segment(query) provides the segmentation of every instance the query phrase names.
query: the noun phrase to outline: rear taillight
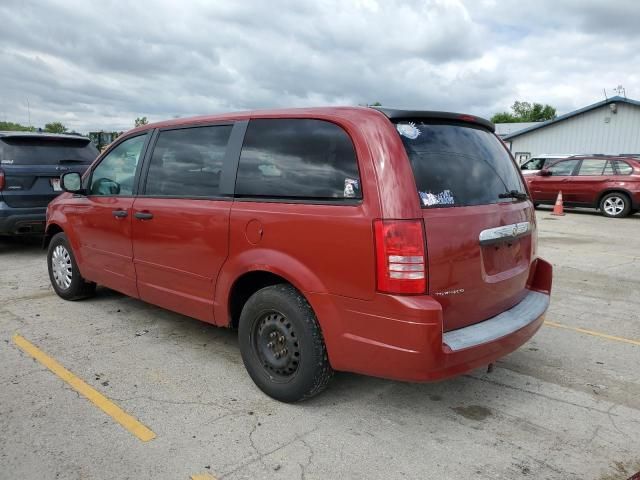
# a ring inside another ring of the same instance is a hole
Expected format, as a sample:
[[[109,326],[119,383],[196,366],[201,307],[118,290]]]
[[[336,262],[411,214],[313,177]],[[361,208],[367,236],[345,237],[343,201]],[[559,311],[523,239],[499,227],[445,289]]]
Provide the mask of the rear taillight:
[[[4,188],[5,184],[5,175],[3,170],[1,168],[0,170],[0,190],[1,192]]]
[[[424,231],[422,220],[374,220],[374,226],[376,249],[377,279],[377,288],[379,292],[398,294],[421,294],[427,292],[427,281],[426,258]]]

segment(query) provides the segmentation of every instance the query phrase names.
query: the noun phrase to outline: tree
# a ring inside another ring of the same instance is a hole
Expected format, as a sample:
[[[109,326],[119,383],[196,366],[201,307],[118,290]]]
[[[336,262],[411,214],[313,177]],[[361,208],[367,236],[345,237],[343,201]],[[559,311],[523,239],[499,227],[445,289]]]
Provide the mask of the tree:
[[[551,120],[556,118],[556,109],[547,104],[543,105],[539,103],[532,103],[520,101],[515,101],[511,108],[512,112],[500,112],[493,115],[491,119],[492,123],[510,123],[533,122]]]
[[[25,126],[17,123],[2,121],[4,122],[0,122],[0,131],[35,131],[34,127]]]
[[[45,124],[45,128],[44,131],[50,133],[66,133],[68,130],[66,126],[65,126],[60,122],[53,122]]]
[[[146,125],[149,123],[147,117],[146,116],[142,117],[139,117],[134,120],[135,127],[139,127],[145,125]]]
[[[378,106],[382,106],[383,105],[379,102],[377,101],[369,105],[370,106],[374,107]]]

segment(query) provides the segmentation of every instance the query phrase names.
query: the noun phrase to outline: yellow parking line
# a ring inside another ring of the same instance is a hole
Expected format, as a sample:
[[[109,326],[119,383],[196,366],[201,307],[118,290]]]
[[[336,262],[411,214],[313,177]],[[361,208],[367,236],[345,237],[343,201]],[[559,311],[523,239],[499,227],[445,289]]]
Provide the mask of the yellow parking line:
[[[585,334],[603,338],[614,341],[640,346],[640,341],[611,335],[595,331],[577,327],[573,327],[560,324],[546,320],[545,324],[552,327],[570,330]]]
[[[67,383],[76,391],[85,397],[95,405],[143,442],[146,442],[155,438],[155,433],[141,423],[135,418],[128,414],[117,405],[69,371],[56,361],[18,334],[15,334],[12,339],[17,346]]]
[[[216,480],[216,476],[215,478],[213,475],[206,473],[202,473],[204,474],[198,474],[190,476],[191,480]]]

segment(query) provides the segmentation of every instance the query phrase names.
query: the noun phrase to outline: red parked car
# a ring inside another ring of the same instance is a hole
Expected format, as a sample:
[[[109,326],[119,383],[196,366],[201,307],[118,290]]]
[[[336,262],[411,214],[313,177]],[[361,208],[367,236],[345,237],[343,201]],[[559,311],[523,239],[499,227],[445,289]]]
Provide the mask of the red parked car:
[[[562,191],[564,205],[571,207],[585,207],[599,209],[605,216],[619,218],[636,213],[640,208],[640,161],[633,157],[607,156],[574,156],[554,163],[536,174],[525,176],[534,204],[554,204],[559,192]]]
[[[62,298],[72,300],[92,295],[97,284],[215,325],[238,328],[242,358],[252,379],[266,394],[283,401],[298,401],[320,392],[336,369],[407,381],[429,381],[457,375],[492,362],[519,347],[539,329],[549,303],[552,275],[551,265],[536,256],[536,218],[518,168],[486,119],[449,113],[344,107],[263,111],[174,120],[140,127],[123,135],[98,158],[86,175],[66,174],[61,177],[65,193],[49,205],[47,227],[49,276],[54,289]]]

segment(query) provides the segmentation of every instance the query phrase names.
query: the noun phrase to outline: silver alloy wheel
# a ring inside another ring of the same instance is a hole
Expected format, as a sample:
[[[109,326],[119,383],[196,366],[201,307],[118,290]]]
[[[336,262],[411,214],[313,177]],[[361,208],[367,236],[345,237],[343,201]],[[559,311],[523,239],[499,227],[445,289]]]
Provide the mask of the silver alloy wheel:
[[[625,203],[624,199],[618,196],[613,196],[606,199],[604,203],[603,207],[607,214],[613,216],[617,216],[622,213],[625,207]]]
[[[59,288],[65,290],[70,287],[72,279],[72,266],[70,254],[66,248],[62,245],[57,245],[54,250],[51,259],[51,264],[53,276],[56,283]]]

